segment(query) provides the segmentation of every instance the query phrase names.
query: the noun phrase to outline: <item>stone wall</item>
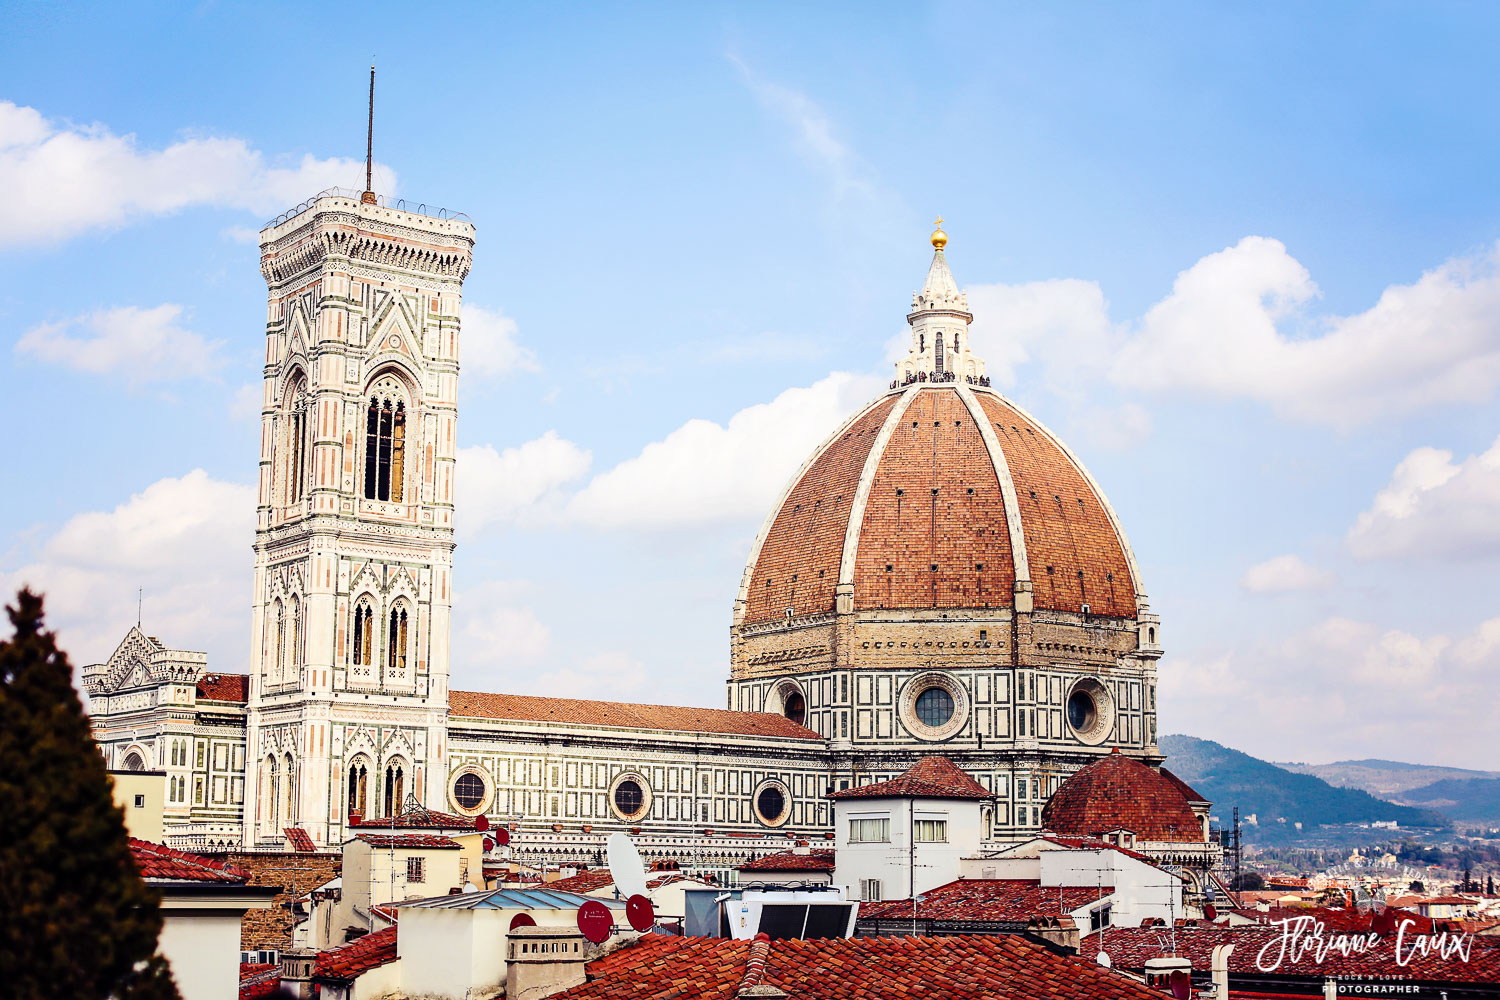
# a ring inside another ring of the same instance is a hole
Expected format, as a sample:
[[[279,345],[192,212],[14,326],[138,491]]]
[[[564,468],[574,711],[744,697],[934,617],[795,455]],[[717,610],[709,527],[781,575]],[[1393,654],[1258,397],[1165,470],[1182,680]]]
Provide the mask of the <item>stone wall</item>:
[[[248,910],[242,919],[241,950],[284,949],[291,947],[294,918],[291,908],[297,898],[339,876],[341,872],[341,854],[330,854],[254,852],[250,853],[231,853],[222,857],[228,862],[251,872],[250,884],[281,886],[271,908]]]

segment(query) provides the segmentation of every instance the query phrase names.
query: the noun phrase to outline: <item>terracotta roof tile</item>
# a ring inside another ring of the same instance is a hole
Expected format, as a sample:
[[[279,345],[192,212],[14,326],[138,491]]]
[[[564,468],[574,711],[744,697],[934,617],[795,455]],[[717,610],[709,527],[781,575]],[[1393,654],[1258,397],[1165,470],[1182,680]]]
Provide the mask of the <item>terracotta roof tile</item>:
[[[199,679],[196,685],[196,697],[200,699],[244,704],[248,702],[249,678],[246,674],[210,673]]]
[[[542,887],[550,891],[564,891],[585,894],[594,892],[614,884],[614,878],[607,868],[586,870],[569,877],[550,882],[544,882]],[[687,880],[689,877],[678,871],[647,873],[647,890],[651,891],[676,882]]]
[[[923,900],[916,905],[915,916],[922,919],[1019,922],[1041,917],[1060,916],[1099,900],[1113,891],[1113,886],[1062,887],[1044,886],[1037,879],[963,879],[923,892]],[[913,905],[910,899],[860,904],[859,919],[913,919]]]
[[[403,848],[416,848],[461,849],[461,845],[450,838],[436,835],[422,834],[370,834],[358,834],[354,839],[367,843],[376,849]]]
[[[1190,803],[1195,802],[1208,802],[1208,800],[1173,772],[1164,767],[1158,767],[1158,772],[1176,786]]]
[[[728,1000],[757,985],[772,986],[799,1000],[916,1000],[1160,1000],[1160,995],[1129,978],[1076,957],[1062,956],[1017,935],[932,938],[871,938],[745,941],[648,935],[586,966],[589,982],[554,995],[555,1000],[664,1000],[690,997],[705,1000]]]
[[[131,852],[141,876],[148,881],[179,881],[242,884],[250,878],[250,873],[243,869],[214,859],[191,854],[158,844],[130,838]]]
[[[284,828],[284,833],[293,850],[297,852],[311,852],[317,850],[308,832],[300,827]]]
[[[351,980],[365,972],[397,959],[397,927],[393,926],[364,936],[335,948],[321,952],[316,956],[314,976],[321,979]]]
[[[880,797],[912,797],[935,798],[986,799],[994,796],[949,759],[938,754],[923,758],[905,772],[893,779],[829,793],[827,797],[833,799]]]
[[[827,849],[812,849],[800,854],[790,850],[776,853],[758,858],[740,866],[738,870],[744,872],[774,871],[795,872],[830,872],[835,866],[835,851]]]
[[[394,817],[375,817],[361,818],[356,821],[351,819],[350,825],[359,828],[401,828],[474,830],[475,818],[420,807],[400,813]]]
[[[1159,866],[1157,860],[1143,853],[1119,846],[1094,838],[1057,835],[1049,834],[1040,838],[1064,848],[1084,850],[1106,850],[1113,851],[1155,866]]]
[[[771,518],[746,579],[744,624],[778,620],[789,607],[798,616],[832,611],[856,493],[868,491],[860,525],[855,526],[853,601],[855,610],[1012,607],[1014,600],[1014,556],[1001,482],[980,426],[954,385],[933,385],[880,396],[854,417],[810,459]],[[1125,544],[1086,474],[1052,434],[987,388],[973,391],[1009,469],[1027,548],[1036,607],[1077,612],[1087,603],[1094,615],[1134,618],[1136,596]],[[869,463],[874,442],[888,422],[891,432],[881,452]],[[903,399],[910,400],[899,420],[888,419]],[[861,482],[867,464],[872,469],[868,481]]]
[[[694,707],[667,706],[461,691],[451,691],[449,699],[450,715],[462,717],[561,723],[578,726],[596,726],[821,740],[818,734],[779,715]]]
[[[1048,832],[1094,838],[1114,830],[1129,830],[1144,842],[1204,843],[1204,829],[1178,786],[1144,763],[1115,750],[1080,769],[1063,782],[1046,802],[1042,812],[1042,826]]]
[[[280,993],[281,977],[281,968],[279,964],[259,963],[241,963],[240,970],[239,1000],[272,1000]]]

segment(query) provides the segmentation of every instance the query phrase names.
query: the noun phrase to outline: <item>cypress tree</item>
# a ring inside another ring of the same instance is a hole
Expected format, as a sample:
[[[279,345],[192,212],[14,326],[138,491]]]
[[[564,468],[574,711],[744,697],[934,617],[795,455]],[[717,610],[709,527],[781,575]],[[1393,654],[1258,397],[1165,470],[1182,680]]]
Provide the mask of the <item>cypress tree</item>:
[[[179,997],[165,960],[155,951],[162,923],[158,894],[141,879],[130,852],[122,809],[113,802],[109,777],[72,682],[72,666],[43,625],[42,599],[25,589],[7,611],[15,633],[0,645],[0,993],[23,1000],[66,997],[70,1000],[174,1000]]]

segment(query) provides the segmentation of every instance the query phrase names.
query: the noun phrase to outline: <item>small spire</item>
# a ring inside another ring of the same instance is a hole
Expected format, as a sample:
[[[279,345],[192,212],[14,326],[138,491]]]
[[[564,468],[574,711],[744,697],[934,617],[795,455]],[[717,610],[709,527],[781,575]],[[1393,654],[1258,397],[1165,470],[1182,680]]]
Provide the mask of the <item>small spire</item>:
[[[361,202],[365,204],[376,204],[376,198],[372,188],[373,144],[373,111],[375,72],[375,66],[373,60],[370,71],[367,138],[366,177],[366,187],[361,197]]]
[[[942,251],[946,245],[948,238],[946,233],[942,229],[943,219],[940,215],[934,223],[935,229],[930,238],[932,246],[938,251]]]

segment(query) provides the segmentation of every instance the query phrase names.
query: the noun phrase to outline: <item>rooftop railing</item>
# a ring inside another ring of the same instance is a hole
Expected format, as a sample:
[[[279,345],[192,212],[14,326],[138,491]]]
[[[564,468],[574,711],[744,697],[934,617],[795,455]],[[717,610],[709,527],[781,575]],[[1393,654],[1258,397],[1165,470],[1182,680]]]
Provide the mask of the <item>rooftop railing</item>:
[[[391,199],[377,194],[375,203],[380,207],[444,220],[455,219],[473,224],[473,220],[464,213],[449,210],[439,206],[429,206],[424,203],[409,204],[405,199]],[[357,201],[361,200],[363,191],[336,187],[330,187],[319,192],[268,222],[264,228],[277,226],[309,210],[321,199],[328,197],[342,197]]]

